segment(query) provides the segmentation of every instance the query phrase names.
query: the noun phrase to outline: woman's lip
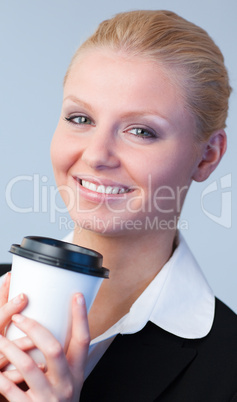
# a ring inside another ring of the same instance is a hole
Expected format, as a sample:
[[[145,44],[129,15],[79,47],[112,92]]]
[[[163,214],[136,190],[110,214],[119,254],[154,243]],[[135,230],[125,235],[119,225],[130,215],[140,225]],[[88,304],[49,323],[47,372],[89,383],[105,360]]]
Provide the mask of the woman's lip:
[[[82,180],[84,180],[97,185],[97,186],[102,185],[106,187],[110,186],[112,187],[116,187],[123,188],[126,190],[127,190],[131,187],[126,185],[125,185],[120,182],[112,181],[108,179],[105,178],[95,177],[87,175],[74,175],[73,178],[79,182],[81,183]]]
[[[127,195],[131,192],[133,191],[133,190],[126,192],[113,194],[101,193],[94,191],[82,186],[81,183],[81,179],[78,177],[73,177],[76,183],[79,187],[80,192],[81,196],[89,201],[95,202],[96,203],[100,203],[104,201],[115,200],[124,200]]]

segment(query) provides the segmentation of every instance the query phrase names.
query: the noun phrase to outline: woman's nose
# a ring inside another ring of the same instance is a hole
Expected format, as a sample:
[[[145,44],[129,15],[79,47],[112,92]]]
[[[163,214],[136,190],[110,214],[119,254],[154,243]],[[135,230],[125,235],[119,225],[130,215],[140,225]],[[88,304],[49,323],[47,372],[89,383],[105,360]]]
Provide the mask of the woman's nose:
[[[89,166],[94,169],[117,168],[120,164],[119,159],[116,153],[116,140],[113,136],[103,135],[99,132],[95,132],[93,136],[89,140],[87,144],[84,149],[81,159]]]

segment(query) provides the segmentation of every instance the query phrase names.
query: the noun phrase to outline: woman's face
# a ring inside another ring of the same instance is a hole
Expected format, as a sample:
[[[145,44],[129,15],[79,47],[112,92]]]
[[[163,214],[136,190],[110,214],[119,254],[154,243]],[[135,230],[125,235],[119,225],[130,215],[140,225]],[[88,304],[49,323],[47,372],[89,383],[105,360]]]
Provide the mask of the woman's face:
[[[65,84],[62,111],[60,119],[52,141],[51,152],[56,181],[62,196],[74,221],[85,228],[108,234],[126,232],[138,234],[159,229],[166,229],[171,221],[175,220],[179,214],[184,198],[200,159],[200,153],[194,139],[194,122],[184,107],[180,92],[163,68],[156,63],[136,57],[127,57],[109,50],[101,50],[93,49],[82,53],[72,68]]]

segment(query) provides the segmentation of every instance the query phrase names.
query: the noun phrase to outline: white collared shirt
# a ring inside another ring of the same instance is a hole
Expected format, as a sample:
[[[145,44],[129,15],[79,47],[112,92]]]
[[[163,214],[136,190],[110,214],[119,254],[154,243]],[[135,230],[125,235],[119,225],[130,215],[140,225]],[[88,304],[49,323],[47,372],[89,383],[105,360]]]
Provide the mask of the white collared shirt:
[[[181,234],[179,234],[179,243],[172,256],[144,291],[132,305],[129,312],[110,328],[102,334],[91,341],[86,370],[85,377],[87,377],[109,346],[117,334],[131,334],[139,331],[150,321],[166,331],[183,338],[191,339],[202,338],[208,334],[213,324],[215,303],[214,295],[203,274]],[[70,233],[63,241],[72,242],[74,234]]]

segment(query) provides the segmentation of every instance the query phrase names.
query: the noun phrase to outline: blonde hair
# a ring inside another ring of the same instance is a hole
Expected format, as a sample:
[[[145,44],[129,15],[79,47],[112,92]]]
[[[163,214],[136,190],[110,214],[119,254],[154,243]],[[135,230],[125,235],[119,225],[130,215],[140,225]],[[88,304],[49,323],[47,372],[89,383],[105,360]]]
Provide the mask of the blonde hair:
[[[78,56],[84,49],[97,48],[109,48],[117,52],[121,51],[130,56],[144,57],[162,64],[172,72],[174,78],[178,83],[184,95],[185,106],[194,117],[196,124],[196,135],[199,141],[205,141],[215,131],[226,127],[226,121],[228,110],[228,101],[231,91],[227,71],[224,64],[224,59],[220,50],[205,30],[201,28],[170,11],[139,10],[135,11],[120,13],[114,17],[101,23],[93,35],[88,38],[78,49],[72,60],[65,77],[65,81]]]

